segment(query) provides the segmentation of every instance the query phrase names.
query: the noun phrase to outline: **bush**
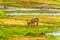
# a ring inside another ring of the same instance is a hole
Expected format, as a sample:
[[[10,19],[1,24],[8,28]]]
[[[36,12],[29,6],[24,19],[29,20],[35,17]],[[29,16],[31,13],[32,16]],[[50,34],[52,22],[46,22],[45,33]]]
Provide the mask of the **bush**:
[[[35,33],[34,33],[28,32],[30,33],[26,33],[25,36],[36,36]]]
[[[0,16],[2,17],[6,15],[4,11],[0,10]]]

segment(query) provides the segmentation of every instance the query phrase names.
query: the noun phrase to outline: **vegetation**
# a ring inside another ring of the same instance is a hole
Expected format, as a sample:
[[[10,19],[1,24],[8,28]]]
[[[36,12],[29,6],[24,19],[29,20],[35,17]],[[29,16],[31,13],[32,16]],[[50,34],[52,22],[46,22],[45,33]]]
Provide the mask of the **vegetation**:
[[[54,29],[52,27],[45,27],[46,26],[42,27],[42,26],[20,26],[20,25],[8,25],[6,24],[4,26],[0,26],[0,40],[7,40],[8,39],[8,40],[12,40],[12,39],[14,40],[16,38],[16,39],[19,39],[22,38],[22,40],[23,40],[23,38],[29,39],[32,38],[33,40],[37,40],[37,39],[42,40],[41,38],[43,38],[44,40],[52,40],[53,39],[53,40],[59,39],[60,37],[51,36],[51,35],[45,35],[45,36],[43,35],[43,37],[41,37],[41,35],[40,35],[42,33],[46,34],[47,32],[53,32],[56,31],[57,32],[56,29]],[[58,29],[59,27],[57,27],[58,30],[60,30],[60,29]],[[45,29],[43,30],[43,29]],[[27,38],[26,37],[27,37]],[[13,38],[14,38],[14,39]],[[36,39],[37,38],[37,39]]]
[[[32,13],[60,13],[56,11],[44,10],[33,10],[29,11],[28,9],[28,11],[16,10],[14,11],[4,11],[7,13],[15,13],[13,12],[20,13],[29,13],[27,14]]]
[[[11,0],[6,0],[4,1],[0,1],[0,4],[10,6],[20,7],[29,8],[40,8],[42,6],[37,7],[39,6],[36,6],[36,4],[44,4],[42,3],[47,4],[51,4],[55,5],[60,6],[60,1],[58,0],[29,0],[31,1],[24,0],[26,1],[22,0],[23,1],[16,0],[16,2]],[[53,7],[55,7],[54,5]]]
[[[58,13],[60,12],[46,10],[39,10],[33,11],[35,10],[31,11],[27,10],[29,11],[24,11],[18,10],[12,11],[8,10],[10,11],[5,11],[0,9],[0,40],[60,40],[60,36],[47,35],[46,33],[53,32],[60,32],[60,16],[8,16],[10,15],[6,16],[6,12],[7,14],[10,13],[16,12],[19,13],[34,13],[32,12],[37,13]],[[41,6],[36,6],[36,4],[40,4],[38,5],[43,4],[50,4],[55,5],[59,7],[60,7],[60,1],[58,0],[28,0],[30,1],[24,0],[21,1],[19,0],[14,1],[10,0],[0,0],[0,5],[4,5],[4,7],[8,6],[12,6],[22,8],[44,8]],[[35,26],[27,25],[27,19],[28,21],[34,18],[39,18],[39,25],[37,26],[33,25]],[[56,8],[54,6],[52,7],[49,6],[49,8]]]
[[[29,40],[31,37],[32,39],[33,40],[39,40],[37,39],[42,40],[41,38],[42,38],[45,40],[59,40],[60,38],[60,37],[57,37],[49,35],[44,35],[41,37],[41,33],[44,33],[45,34],[49,32],[60,32],[60,27],[59,29],[60,25],[59,22],[60,24],[59,19],[60,21],[60,16],[42,16],[44,17],[40,16],[11,16],[13,17],[9,16],[8,17],[6,16],[4,17],[0,17],[0,39],[3,40],[13,40],[11,39],[15,40],[16,37],[17,40],[21,38],[21,40],[25,40],[22,38],[25,38]],[[39,21],[39,26],[28,26],[26,23],[26,18],[27,20],[31,20],[31,19],[36,17],[39,18],[40,22]],[[17,20],[14,19],[18,18],[17,19]]]
[[[6,15],[4,11],[0,10],[0,17],[2,17]]]
[[[2,40],[3,39],[3,40],[6,39],[6,40],[9,39],[9,36],[11,39],[14,38],[15,35],[18,36],[19,39],[19,36],[21,37],[21,36],[27,36],[28,37],[30,36],[30,37],[41,37],[39,36],[40,35],[40,33],[47,33],[47,32],[52,32],[53,28],[50,27],[47,27],[47,29],[45,29],[45,27],[40,27],[40,26],[37,27],[37,26],[36,27],[33,27],[33,26],[24,26],[23,28],[22,26],[12,26],[12,25],[4,25],[4,27],[0,26],[0,39]],[[53,36],[50,37],[53,38]],[[44,29],[44,30],[43,29]],[[19,36],[18,35],[19,35]]]

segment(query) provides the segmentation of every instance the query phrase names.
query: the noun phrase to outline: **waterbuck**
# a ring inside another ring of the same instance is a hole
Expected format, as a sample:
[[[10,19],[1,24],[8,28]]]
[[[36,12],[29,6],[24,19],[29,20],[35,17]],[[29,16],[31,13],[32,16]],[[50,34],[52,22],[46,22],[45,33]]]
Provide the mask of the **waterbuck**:
[[[38,18],[34,18],[29,21],[27,21],[27,24],[32,26],[35,25],[33,26],[38,26],[39,19]]]

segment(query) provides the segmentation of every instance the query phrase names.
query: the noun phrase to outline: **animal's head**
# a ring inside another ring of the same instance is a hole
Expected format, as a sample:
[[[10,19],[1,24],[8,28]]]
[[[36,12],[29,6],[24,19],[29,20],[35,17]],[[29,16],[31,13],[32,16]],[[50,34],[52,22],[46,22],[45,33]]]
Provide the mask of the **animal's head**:
[[[39,18],[34,18],[35,21],[39,21]]]

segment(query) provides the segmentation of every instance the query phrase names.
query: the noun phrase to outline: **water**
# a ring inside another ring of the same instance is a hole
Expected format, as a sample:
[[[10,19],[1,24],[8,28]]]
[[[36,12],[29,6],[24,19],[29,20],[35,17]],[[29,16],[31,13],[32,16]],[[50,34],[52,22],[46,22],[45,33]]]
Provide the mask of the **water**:
[[[4,11],[10,11],[17,10],[21,10],[25,11],[30,10],[45,10],[56,11],[60,11],[60,9],[44,9],[46,8],[41,9],[31,8],[22,8],[12,7],[8,7],[7,5],[7,9]],[[0,5],[0,8],[4,8],[4,6],[2,5]],[[45,6],[47,5],[43,4],[41,4]],[[40,4],[40,6],[41,6],[41,5]]]
[[[50,32],[52,33],[47,33],[47,35],[59,36],[60,36],[60,32]]]
[[[41,16],[60,16],[60,13],[55,14],[49,13],[8,13],[10,14],[5,14],[8,15],[16,16],[23,15],[30,15]]]
[[[54,11],[58,11],[59,13],[60,9],[48,9],[42,8],[42,9],[30,8],[19,8],[13,7],[9,7],[4,11],[8,11],[19,10],[26,11],[30,10],[28,11],[35,10],[47,10]]]

